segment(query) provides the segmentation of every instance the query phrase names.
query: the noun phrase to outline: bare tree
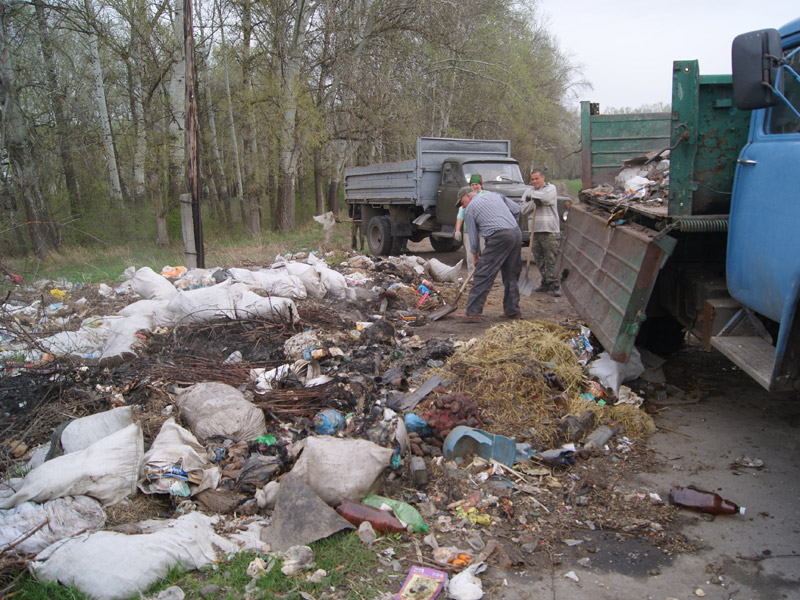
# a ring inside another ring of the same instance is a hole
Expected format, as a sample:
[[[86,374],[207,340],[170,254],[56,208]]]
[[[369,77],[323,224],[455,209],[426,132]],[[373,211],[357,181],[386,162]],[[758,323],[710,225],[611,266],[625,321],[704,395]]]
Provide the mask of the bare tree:
[[[0,104],[2,111],[3,139],[16,176],[16,181],[26,209],[27,225],[34,252],[39,256],[44,256],[59,249],[60,243],[59,231],[52,217],[49,204],[43,195],[41,189],[28,128],[19,102],[9,50],[6,41],[6,18],[8,7],[6,3],[0,3]]]

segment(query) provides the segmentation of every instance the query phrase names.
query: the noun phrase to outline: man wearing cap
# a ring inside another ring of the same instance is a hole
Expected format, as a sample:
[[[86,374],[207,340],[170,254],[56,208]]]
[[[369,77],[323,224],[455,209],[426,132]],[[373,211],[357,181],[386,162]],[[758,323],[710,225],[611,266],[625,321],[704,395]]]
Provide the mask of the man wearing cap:
[[[521,232],[517,221],[520,211],[519,205],[500,194],[483,190],[476,192],[475,185],[481,188],[480,182],[473,183],[471,178],[470,188],[464,187],[459,190],[457,203],[465,207],[465,219],[470,249],[475,267],[473,278],[473,285],[469,293],[464,317],[471,320],[481,320],[484,304],[499,271],[504,285],[503,310],[506,317],[513,318],[520,318],[518,279],[521,271]],[[479,239],[481,235],[485,240],[484,252],[479,254]]]

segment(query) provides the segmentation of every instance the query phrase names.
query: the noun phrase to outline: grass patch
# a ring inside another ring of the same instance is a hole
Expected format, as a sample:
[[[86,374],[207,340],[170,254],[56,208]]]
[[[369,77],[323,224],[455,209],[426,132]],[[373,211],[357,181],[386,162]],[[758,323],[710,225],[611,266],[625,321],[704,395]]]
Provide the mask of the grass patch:
[[[277,560],[271,571],[252,582],[246,568],[257,555],[253,552],[243,552],[235,555],[228,561],[196,571],[187,571],[178,567],[171,569],[165,577],[148,588],[143,594],[152,597],[172,586],[180,586],[188,600],[198,600],[204,597],[199,592],[208,585],[217,585],[221,590],[212,597],[216,600],[240,600],[247,590],[256,598],[272,598],[279,597],[283,600],[303,600],[302,592],[318,598],[325,594],[335,594],[338,598],[372,599],[387,591],[399,589],[407,573],[403,571],[394,573],[390,567],[384,567],[378,559],[378,553],[388,548],[394,548],[399,544],[396,536],[380,538],[370,546],[364,545],[353,531],[339,533],[311,544],[317,569],[324,569],[328,574],[317,584],[306,579],[313,571],[292,577],[284,576],[280,569],[283,561]],[[90,600],[90,598],[76,589],[55,584],[38,582],[29,573],[24,573],[15,585],[11,596],[17,600]],[[268,557],[261,555],[262,559],[268,562]],[[131,600],[140,598],[137,593]]]
[[[183,244],[179,241],[166,248],[159,248],[153,244],[133,243],[115,246],[98,245],[88,246],[68,246],[42,260],[32,255],[19,258],[3,258],[3,267],[22,276],[28,283],[39,279],[62,280],[83,284],[120,281],[125,269],[133,265],[136,269],[148,266],[159,273],[165,265],[177,266],[185,264]],[[344,250],[350,247],[350,222],[342,222],[335,225],[330,241],[325,244],[321,226],[313,223],[292,232],[266,232],[257,237],[227,234],[214,237],[208,236],[204,239],[205,261],[206,267],[223,267],[270,264],[277,255],[289,252],[334,251],[341,261],[344,256]],[[7,281],[0,284],[0,291],[7,289]]]
[[[582,188],[582,180],[578,179],[574,179],[572,180],[563,180],[553,183],[563,183],[566,188],[568,194],[572,196],[577,196]]]

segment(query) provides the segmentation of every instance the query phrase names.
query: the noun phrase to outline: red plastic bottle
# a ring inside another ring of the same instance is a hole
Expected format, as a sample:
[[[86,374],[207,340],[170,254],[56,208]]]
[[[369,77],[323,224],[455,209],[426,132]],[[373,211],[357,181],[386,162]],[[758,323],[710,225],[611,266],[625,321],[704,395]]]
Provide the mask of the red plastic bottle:
[[[713,514],[745,514],[745,507],[741,507],[730,501],[724,499],[716,493],[698,489],[693,486],[684,487],[674,486],[669,493],[669,502],[674,505],[704,513]]]
[[[352,524],[357,526],[365,521],[369,521],[372,525],[375,531],[383,534],[390,533],[401,533],[405,531],[403,524],[389,512],[358,502],[348,499],[344,499],[336,508],[336,512]]]

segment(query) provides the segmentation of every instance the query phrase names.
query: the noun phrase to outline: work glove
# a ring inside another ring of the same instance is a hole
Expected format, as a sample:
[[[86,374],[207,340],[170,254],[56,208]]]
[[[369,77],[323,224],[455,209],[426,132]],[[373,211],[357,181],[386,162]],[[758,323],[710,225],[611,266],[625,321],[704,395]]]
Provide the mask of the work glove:
[[[462,232],[460,231],[456,231],[453,236],[453,237],[457,242],[461,242],[462,240]]]
[[[534,202],[537,208],[541,208],[542,207],[542,203],[540,199],[536,198],[534,198]]]

